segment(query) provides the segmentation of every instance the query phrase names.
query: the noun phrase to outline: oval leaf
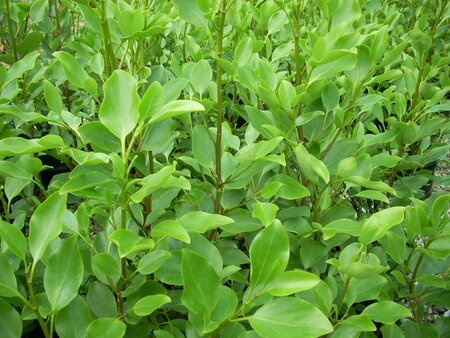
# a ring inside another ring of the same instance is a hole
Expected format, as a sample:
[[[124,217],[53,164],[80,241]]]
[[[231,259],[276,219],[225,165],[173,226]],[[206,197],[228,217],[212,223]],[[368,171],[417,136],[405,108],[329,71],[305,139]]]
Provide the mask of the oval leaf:
[[[263,337],[272,338],[312,338],[321,336],[333,331],[333,326],[319,309],[310,303],[302,299],[286,297],[273,300],[267,303],[257,310],[255,314],[249,318],[249,322],[254,330]]]
[[[138,108],[140,99],[137,92],[137,80],[130,74],[121,70],[116,70],[104,84],[104,99],[100,107],[99,114],[99,118],[102,123],[106,127],[124,144],[126,136],[135,128],[139,117]]]
[[[50,196],[40,205],[38,207],[33,214],[30,220],[29,245],[31,253],[36,263],[41,258],[50,241],[57,237],[61,233],[62,227],[61,220],[66,207],[67,194],[59,195],[59,193],[55,193]]]
[[[169,297],[165,295],[152,295],[141,298],[137,301],[133,309],[134,312],[139,316],[145,316],[149,315],[158,308],[165,304],[170,303],[171,301],[170,297]]]

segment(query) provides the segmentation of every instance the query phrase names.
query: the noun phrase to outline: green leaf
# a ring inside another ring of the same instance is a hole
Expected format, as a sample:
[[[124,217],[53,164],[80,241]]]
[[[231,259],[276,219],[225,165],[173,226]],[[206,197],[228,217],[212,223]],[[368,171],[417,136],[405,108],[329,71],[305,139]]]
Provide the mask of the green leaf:
[[[330,179],[330,176],[327,168],[323,162],[312,155],[310,153],[309,157],[311,158],[309,158],[311,165],[312,170],[323,179],[325,183],[328,183]]]
[[[60,249],[51,256],[47,265],[44,275],[44,287],[49,301],[53,311],[59,310],[63,308],[71,302],[76,297],[83,278],[84,268],[82,258],[78,248],[76,237],[71,237],[64,241]]]
[[[354,236],[359,236],[362,228],[361,222],[357,222],[350,219],[344,219],[346,218],[333,221],[324,226],[322,230],[325,241],[331,238],[336,234],[348,234]]]
[[[374,167],[377,166],[382,166],[388,168],[392,168],[396,166],[399,162],[401,159],[401,157],[391,155],[385,152],[384,152],[371,157],[372,164]]]
[[[345,73],[352,82],[354,86],[356,86],[364,81],[372,65],[372,61],[369,48],[365,45],[361,45],[359,48],[356,60],[356,64],[354,68]]]
[[[158,270],[161,266],[171,255],[170,251],[161,250],[157,250],[149,253],[142,257],[139,261],[137,269],[138,272],[144,275],[148,275],[153,273]]]
[[[387,203],[389,203],[389,200],[386,195],[378,191],[370,190],[364,190],[354,195],[354,197],[358,197],[368,199],[381,201]]]
[[[101,122],[97,121],[93,121],[82,125],[78,130],[81,135],[86,143],[92,143],[94,151],[103,151],[107,153],[111,152],[115,153],[119,153],[121,150],[121,146],[119,141]]]
[[[79,88],[84,88],[85,80],[89,77],[86,71],[81,66],[79,62],[70,54],[66,52],[62,51],[58,51],[53,54],[59,61],[69,82],[75,86]]]
[[[383,338],[405,338],[405,337],[401,328],[395,324],[390,324],[392,325],[383,325],[381,328],[381,332],[383,336]]]
[[[382,301],[370,305],[364,309],[362,313],[370,317],[374,321],[389,325],[394,323],[401,318],[411,317],[412,315],[410,311],[405,307],[392,301]]]
[[[193,129],[192,136],[192,150],[194,158],[203,166],[209,168],[213,168],[215,163],[215,146],[212,140],[207,128],[201,124],[197,124]]]
[[[171,298],[166,295],[159,294],[157,295],[153,295],[147,296],[142,298],[137,301],[133,308],[133,311],[139,316],[145,316],[149,315],[157,309],[163,305],[171,302]]]
[[[339,162],[336,174],[336,176],[344,178],[351,176],[354,172],[357,166],[357,162],[355,158],[353,157],[348,157],[343,159]]]
[[[0,252],[0,272],[1,270],[0,279],[0,296],[5,297],[13,297],[17,295],[17,283],[15,275],[6,255]]]
[[[441,236],[433,240],[428,246],[426,250],[427,254],[431,257],[440,259],[445,260],[450,254],[450,235],[444,235],[446,236]]]
[[[57,312],[55,322],[55,327],[59,337],[62,338],[86,338],[86,329],[92,320],[92,317],[86,302],[82,296],[76,296],[69,305],[62,309]]]
[[[236,293],[230,288],[221,284],[220,289],[220,293],[219,300],[217,304],[212,313],[211,318],[214,322],[214,326],[212,327],[216,327],[221,323],[228,319],[228,318],[232,316],[235,311],[238,304],[238,299]],[[215,329],[209,329],[208,332],[209,332]]]
[[[280,208],[276,205],[272,203],[265,203],[257,201],[258,202],[253,203],[252,206],[253,210],[252,212],[252,216],[259,219],[264,226],[267,227],[275,220],[276,214],[279,209]]]
[[[345,178],[345,181],[347,181],[368,189],[375,190],[386,193],[388,193],[395,196],[396,195],[396,191],[388,185],[383,182],[379,181],[379,182],[370,181],[360,176],[353,176]]]
[[[7,177],[12,177],[18,179],[26,180],[31,181],[32,175],[32,173],[26,170],[15,163],[14,162],[6,161],[0,161],[0,175]]]
[[[106,184],[111,182],[113,180],[101,172],[92,172],[90,173],[81,173],[72,177],[60,188],[59,192],[60,194],[73,193],[78,192],[78,191],[95,187],[99,187]]]
[[[431,218],[432,224],[436,227],[438,227],[440,223],[441,217],[443,216],[445,217],[447,213],[450,199],[450,194],[444,194],[446,195],[439,196],[433,203],[432,207]]]
[[[321,92],[321,96],[322,102],[327,112],[331,111],[338,106],[340,97],[338,89],[336,85],[332,82],[330,82],[323,88]]]
[[[168,178],[175,170],[176,162],[173,162],[171,166],[163,167],[165,168],[160,169],[157,173],[146,176],[141,182],[142,186],[138,191],[131,195],[131,199],[135,202],[138,203],[142,202],[145,198],[163,186],[165,182]]]
[[[137,91],[137,80],[130,74],[121,70],[116,70],[108,79],[104,85],[104,98],[99,111],[99,118],[102,124],[110,130],[116,137],[120,139],[122,144],[125,144],[125,139],[127,135],[133,131],[138,121],[139,115],[138,108],[140,100]]]
[[[199,6],[196,0],[171,0],[175,3],[179,10],[179,16],[190,23],[194,25],[202,27],[207,29],[207,21],[205,16],[203,12]]]
[[[153,226],[151,233],[152,237],[159,237],[157,236],[165,237],[169,237],[177,239],[186,243],[190,243],[190,238],[188,233],[184,227],[178,222],[173,220],[165,220]]]
[[[341,323],[344,324],[350,325],[354,327],[360,331],[376,331],[376,327],[373,323],[368,315],[366,315],[360,314],[362,315],[354,315],[347,318]]]
[[[209,319],[214,308],[218,302],[221,283],[220,282],[220,277],[215,270],[207,260],[191,250],[186,249],[182,249],[182,264],[181,269],[184,287],[181,299],[182,303],[192,312],[201,318]]]
[[[44,93],[45,99],[47,104],[50,109],[51,110],[58,114],[61,114],[63,108],[63,104],[61,96],[58,89],[52,84],[49,81],[45,80],[44,83]]]
[[[22,336],[22,320],[20,315],[13,306],[12,306],[6,301],[0,298],[0,331],[3,338],[18,338]]]
[[[117,245],[120,257],[122,258],[133,252],[144,250],[152,249],[154,246],[154,242],[152,239],[140,237],[131,231],[127,229],[118,229],[113,232],[109,237],[110,241]]]
[[[251,262],[250,281],[250,289],[249,293],[250,297],[275,279],[280,274],[285,271],[289,258],[289,240],[286,232],[283,226],[280,222],[275,221],[271,225],[259,232],[250,245],[250,258]]]
[[[128,37],[134,34],[143,30],[145,26],[145,16],[141,11],[137,10],[123,10],[120,14],[118,20],[119,27],[124,37]]]
[[[252,48],[252,43],[253,45],[252,38],[248,37],[246,38],[245,38],[239,42],[235,49],[234,55],[234,59],[237,63],[239,67],[248,64],[249,61],[253,53]]]
[[[200,60],[192,69],[190,75],[190,80],[192,84],[195,91],[201,96],[202,96],[212,79],[212,70],[210,65],[208,61],[204,60]]]
[[[121,271],[120,267],[119,260],[114,257],[110,254],[106,252],[96,254],[92,258],[92,269],[97,276],[99,273],[104,275],[108,277],[117,282],[121,276]]]
[[[139,113],[142,120],[149,118],[156,114],[164,103],[164,90],[159,82],[155,81],[150,86],[147,90],[142,99],[139,105]]]
[[[40,53],[36,51],[31,53],[27,55],[22,59],[14,63],[8,71],[5,81],[3,85],[4,86],[12,80],[20,78],[26,72],[33,69],[35,66],[36,60]]]
[[[89,324],[86,330],[86,334],[88,338],[120,338],[124,337],[126,330],[126,324],[118,319],[114,318],[98,318]]]
[[[66,208],[66,203],[67,195],[63,194],[55,193],[50,196],[40,205],[37,208],[34,212],[30,220],[29,244],[30,252],[34,259],[35,265],[39,259],[40,260],[49,243],[61,233],[62,227],[61,219]]]
[[[160,111],[152,116],[149,122],[149,124],[155,123],[163,120],[182,115],[187,113],[204,111],[205,109],[203,105],[195,101],[187,100],[175,100],[177,101],[172,101],[163,106]]]
[[[0,156],[9,156],[25,154],[36,153],[45,150],[59,147],[64,145],[64,142],[62,138],[56,135],[46,135],[39,139],[33,139],[29,140],[24,138],[18,137],[11,137],[0,140]]]
[[[297,117],[295,121],[295,125],[298,126],[304,125],[311,121],[320,116],[324,116],[326,114],[322,111],[315,111],[311,112],[306,112]]]
[[[27,242],[25,237],[21,230],[13,225],[6,222],[0,220],[0,236],[3,242],[6,243],[10,250],[19,258],[24,262],[27,252]]]
[[[275,299],[267,303],[257,310],[255,314],[249,317],[250,324],[255,331],[263,337],[270,338],[314,338],[324,335],[333,331],[333,326],[319,309],[310,303],[302,299],[286,297]]]
[[[404,218],[405,207],[393,207],[381,211],[374,214],[368,219],[364,223],[359,239],[360,242],[364,244],[368,244],[381,238],[386,234],[389,229],[398,224],[402,222]]]
[[[299,292],[311,289],[319,283],[320,278],[314,274],[305,271],[299,270],[290,271],[284,272],[279,275],[271,282],[264,288],[262,292],[266,292],[274,296],[282,297],[290,295]]]
[[[340,73],[342,71],[346,71],[350,70],[355,66],[356,62],[356,54],[354,51],[346,50],[342,51],[341,55],[337,57],[332,59],[326,63],[320,64],[312,70],[309,78],[308,85],[316,81],[333,77]]]
[[[89,308],[95,316],[100,317],[109,317],[114,318],[117,314],[117,306],[115,297],[111,289],[104,284],[97,281],[95,281],[90,284],[87,295],[87,301]]]
[[[267,141],[261,141],[252,145],[249,151],[249,158],[252,160],[257,160],[265,157],[273,151],[283,139],[283,137],[279,136],[281,137],[276,137],[271,139]]]
[[[187,231],[192,232],[201,233],[229,224],[234,223],[234,220],[228,217],[222,215],[216,214],[212,214],[201,211],[191,211],[178,219],[178,222],[185,227]]]
[[[380,293],[387,283],[386,278],[380,275],[374,275],[369,278],[357,279],[359,278],[353,278],[350,280],[349,289],[354,289],[356,296],[354,300],[355,303],[360,302],[376,299]]]

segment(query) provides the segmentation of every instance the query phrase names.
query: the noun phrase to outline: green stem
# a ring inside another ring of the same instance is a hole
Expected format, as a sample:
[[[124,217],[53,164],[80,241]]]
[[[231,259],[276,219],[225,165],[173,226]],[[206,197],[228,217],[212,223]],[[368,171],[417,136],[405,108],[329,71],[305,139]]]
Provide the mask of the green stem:
[[[55,22],[54,36],[57,36],[59,34],[60,28],[60,21],[58,9],[58,4],[57,0],[53,0],[53,4],[55,17],[56,24]]]
[[[5,0],[5,9],[7,22],[9,31],[11,38],[11,43],[13,52],[14,60],[16,63],[18,60],[17,47],[16,43],[16,39],[15,35],[13,31],[13,27],[10,12],[10,5],[9,0]]]
[[[217,93],[217,133],[215,145],[215,149],[216,161],[215,165],[216,177],[216,196],[214,206],[214,213],[220,213],[220,202],[223,191],[223,186],[221,170],[222,144],[222,133],[223,111],[223,97],[222,74],[222,68],[219,62],[216,61],[216,71]],[[222,0],[220,12],[220,21],[218,31],[218,37],[216,53],[218,58],[222,58],[223,38],[227,4],[227,0]]]
[[[300,1],[295,11],[295,27],[293,27],[294,33],[294,56],[296,76],[295,79],[295,85],[298,86],[301,84],[301,80],[302,72],[301,68],[300,49],[299,41],[300,39],[300,21],[301,15],[303,8],[303,1]],[[303,130],[302,126],[297,126],[297,131],[298,137],[302,143],[305,143]],[[301,100],[297,106],[296,113],[294,117],[294,126],[296,118],[301,115]]]
[[[35,313],[39,324],[43,333],[46,338],[50,338],[51,336],[47,327],[44,320],[39,311],[39,309],[34,292],[33,286],[32,283],[33,279],[34,271],[36,264],[37,263],[33,262],[30,273],[26,275],[26,280],[32,307]]]
[[[101,8],[100,7],[101,13],[101,22],[103,34],[104,43],[105,47],[105,55],[107,70],[108,77],[117,67],[115,55],[112,47],[112,43],[110,31],[107,17],[106,12],[106,0],[102,0],[100,4]]]

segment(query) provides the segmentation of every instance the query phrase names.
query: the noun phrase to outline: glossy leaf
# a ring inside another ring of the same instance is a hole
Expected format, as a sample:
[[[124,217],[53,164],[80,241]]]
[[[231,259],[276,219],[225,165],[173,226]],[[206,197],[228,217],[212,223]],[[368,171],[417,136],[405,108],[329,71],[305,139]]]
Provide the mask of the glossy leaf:
[[[159,82],[155,81],[150,86],[147,90],[142,99],[139,105],[139,113],[142,120],[147,119],[151,117],[156,114],[164,103],[164,90]]]
[[[196,0],[173,0],[173,1],[179,9],[179,13],[180,17],[192,24],[198,26],[203,27],[207,27],[207,22],[204,14],[198,4]]]
[[[151,233],[154,238],[159,236],[166,237],[170,237],[190,244],[190,238],[188,233],[184,227],[178,222],[173,220],[165,220],[153,226]]]
[[[169,297],[165,295],[151,295],[142,298],[138,300],[135,305],[134,304],[133,310],[137,315],[141,316],[145,316],[149,315],[154,311],[165,304],[170,303],[171,301],[170,297]]]
[[[52,54],[57,58],[61,64],[65,74],[70,83],[74,85],[79,88],[84,88],[84,81],[89,77],[86,71],[81,66],[79,62],[70,54],[62,51],[59,51]]]
[[[389,208],[372,215],[363,225],[359,239],[361,243],[366,244],[370,243],[381,238],[386,234],[389,229],[403,221],[405,209],[404,207],[392,207],[394,208]]]
[[[24,262],[27,252],[27,242],[25,237],[23,233],[17,228],[13,225],[0,220],[0,236],[2,240],[6,243],[11,251],[19,258]]]
[[[0,298],[0,332],[2,333],[2,337],[7,338],[18,338],[22,336],[22,332],[23,328],[22,320],[20,315],[13,306],[12,306],[6,301]]]
[[[142,187],[138,191],[131,195],[131,198],[134,202],[139,203],[152,193],[161,187],[167,179],[175,170],[176,162],[175,162],[170,166],[168,166],[161,169],[156,173],[150,175],[146,177],[142,180]]]
[[[309,302],[296,298],[287,297],[275,299],[265,304],[252,315],[249,319],[250,324],[255,331],[263,337],[272,338],[312,338],[324,335],[333,331],[333,327],[322,312]]]
[[[209,84],[212,79],[212,70],[209,62],[205,60],[201,60],[194,66],[190,74],[190,80],[195,90],[199,95],[203,95]]]
[[[115,318],[98,318],[89,324],[86,330],[86,336],[89,338],[107,337],[114,338],[121,338],[125,335],[126,329],[126,324]]]
[[[60,249],[51,256],[44,274],[44,286],[48,299],[53,310],[59,310],[63,308],[71,302],[76,297],[83,278],[83,274],[84,270],[82,258],[78,248],[76,237],[71,237],[64,241]]]
[[[208,260],[188,249],[182,249],[182,264],[181,269],[184,286],[183,293],[181,299],[182,303],[191,311],[201,318],[209,319],[219,299],[220,285],[220,277],[208,261]]]
[[[159,268],[172,254],[168,251],[161,250],[157,250],[149,253],[142,257],[139,262],[137,269],[139,273],[146,275],[151,274],[158,270]]]
[[[34,139],[28,140],[24,138],[18,137],[11,137],[0,140],[0,155],[5,156],[11,156],[16,155],[36,153],[44,150],[56,148],[64,145],[62,138],[56,135],[46,135],[39,139]]]
[[[259,219],[263,225],[267,227],[275,220],[276,214],[279,209],[278,206],[272,203],[267,203],[259,202],[259,201],[252,204],[253,212],[252,211],[252,216]]]
[[[17,282],[14,272],[10,264],[6,255],[0,252],[0,267],[2,272],[0,275],[0,296],[7,297],[12,297],[16,296]]]
[[[90,312],[87,304],[83,297],[79,296],[76,296],[69,305],[58,311],[56,315],[55,322],[55,328],[57,333],[60,338],[84,338],[86,335],[86,329],[92,320],[92,316]]]
[[[44,89],[45,99],[49,108],[53,111],[58,114],[61,114],[63,108],[63,104],[61,96],[57,88],[52,84],[48,81],[44,81]]]
[[[187,113],[204,111],[205,109],[203,105],[197,102],[189,100],[177,100],[168,103],[162,107],[160,111],[152,116],[149,122],[150,124],[174,117],[176,117]]]
[[[36,262],[41,259],[49,243],[61,233],[62,227],[61,219],[66,208],[66,204],[67,194],[60,195],[56,193],[48,197],[34,212],[30,220],[29,249],[35,261]]]
[[[314,274],[305,271],[299,270],[294,270],[281,273],[264,288],[264,292],[266,292],[274,296],[282,297],[283,296],[287,296],[299,292],[311,289],[319,283],[320,278]]]
[[[99,111],[99,118],[102,124],[124,144],[126,136],[133,131],[137,123],[139,115],[138,108],[140,99],[137,93],[137,80],[130,74],[121,70],[116,70],[104,84],[104,98]]]
[[[287,265],[289,258],[289,242],[287,234],[283,226],[280,222],[273,222],[271,225],[259,232],[253,241],[250,246],[250,258],[251,262],[250,279],[250,289],[252,294],[265,287],[284,271]]]
[[[200,211],[191,211],[178,219],[178,222],[184,226],[188,232],[192,232],[203,233],[209,230],[229,224],[234,223],[234,222],[231,218],[221,215],[216,214],[212,214]]]
[[[154,246],[154,242],[152,239],[140,237],[131,231],[127,229],[118,229],[113,232],[109,237],[112,242],[117,245],[119,252],[119,256],[122,258],[133,252],[136,252],[141,250],[152,249]]]
[[[412,316],[411,312],[404,306],[391,301],[383,301],[371,304],[363,310],[362,314],[369,316],[373,321],[380,322],[384,324],[394,324],[398,319]]]

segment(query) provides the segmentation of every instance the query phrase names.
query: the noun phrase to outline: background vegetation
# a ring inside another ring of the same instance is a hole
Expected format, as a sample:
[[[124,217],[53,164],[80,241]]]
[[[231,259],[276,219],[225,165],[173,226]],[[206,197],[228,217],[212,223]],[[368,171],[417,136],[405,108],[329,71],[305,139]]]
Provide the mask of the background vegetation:
[[[0,16],[1,59],[0,70],[0,174],[1,178],[0,327],[1,337],[225,337],[233,338],[346,337],[449,337],[449,266],[450,242],[448,176],[435,177],[436,164],[445,165],[448,155],[450,46],[448,32],[450,6],[446,0],[133,0],[46,0],[24,1],[2,0]]]

